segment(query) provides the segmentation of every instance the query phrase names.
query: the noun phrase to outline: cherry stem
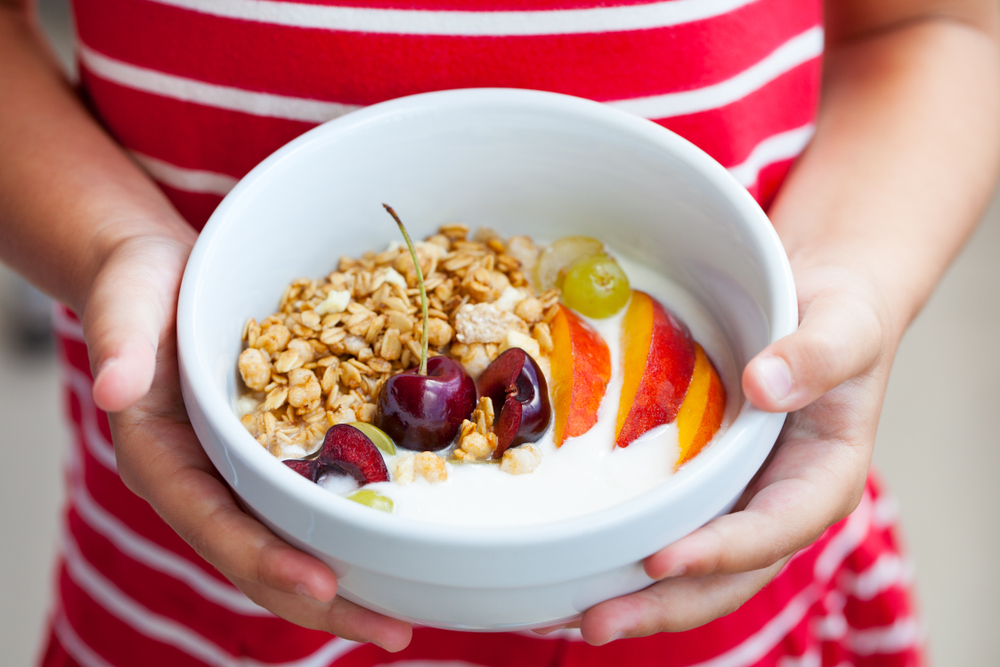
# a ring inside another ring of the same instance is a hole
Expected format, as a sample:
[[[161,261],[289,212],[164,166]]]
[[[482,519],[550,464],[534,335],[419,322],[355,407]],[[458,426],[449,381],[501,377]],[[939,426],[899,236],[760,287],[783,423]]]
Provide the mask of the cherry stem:
[[[412,258],[415,268],[420,294],[421,301],[423,329],[422,333],[420,365],[418,373],[423,376],[427,375],[428,339],[428,303],[424,279],[415,249],[404,225],[392,207],[383,203],[384,207],[396,222],[404,238]]]

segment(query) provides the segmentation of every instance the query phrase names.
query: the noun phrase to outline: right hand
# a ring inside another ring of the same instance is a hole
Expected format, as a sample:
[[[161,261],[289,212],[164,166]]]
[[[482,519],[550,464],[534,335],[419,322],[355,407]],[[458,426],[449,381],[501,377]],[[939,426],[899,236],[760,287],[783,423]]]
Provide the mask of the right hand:
[[[176,353],[175,312],[182,273],[195,236],[184,232],[178,238],[136,237],[117,244],[103,263],[87,299],[82,322],[95,375],[93,391],[95,403],[109,415],[119,474],[129,489],[148,502],[179,535],[253,601],[277,615],[303,627],[326,631],[350,640],[370,641],[392,652],[406,648],[411,638],[411,625],[367,610],[337,596],[337,578],[325,563],[292,547],[244,511],[201,447],[188,420],[181,395]]]

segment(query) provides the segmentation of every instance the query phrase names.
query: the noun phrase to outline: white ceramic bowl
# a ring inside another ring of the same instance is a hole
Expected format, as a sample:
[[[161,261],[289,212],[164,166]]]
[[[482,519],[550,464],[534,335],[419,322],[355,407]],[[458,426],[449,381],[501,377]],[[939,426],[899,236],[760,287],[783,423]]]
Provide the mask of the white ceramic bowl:
[[[263,318],[274,311],[284,287],[297,276],[325,276],[343,254],[355,256],[398,238],[380,205],[387,201],[405,214],[412,237],[422,238],[447,221],[491,226],[505,235],[529,234],[542,240],[579,233],[606,240],[617,250],[668,275],[694,295],[718,321],[739,369],[768,343],[792,332],[798,319],[791,272],[779,241],[761,209],[724,169],[696,147],[655,124],[586,100],[532,91],[481,89],[424,94],[372,106],[314,129],[283,147],[248,174],[217,208],[195,246],[184,277],[178,312],[179,353],[184,397],[195,431],[216,467],[251,511],[286,541],[328,562],[340,578],[340,594],[370,609],[430,626],[474,630],[504,630],[540,627],[571,618],[597,602],[649,586],[640,560],[729,509],[767,456],[785,417],[757,411],[735,390],[738,413],[730,429],[666,483],[623,504],[584,517],[529,527],[461,528],[417,522],[375,511],[325,491],[280,464],[245,431],[234,411],[241,329],[248,316]]]

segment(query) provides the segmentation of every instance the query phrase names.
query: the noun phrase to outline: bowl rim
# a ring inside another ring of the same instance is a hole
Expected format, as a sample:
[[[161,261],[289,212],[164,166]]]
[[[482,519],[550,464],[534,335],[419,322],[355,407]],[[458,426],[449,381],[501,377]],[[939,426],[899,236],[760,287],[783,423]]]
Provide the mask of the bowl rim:
[[[772,422],[785,420],[785,413],[765,413],[745,401],[727,431],[710,447],[679,469],[668,484],[661,484],[619,504],[592,513],[547,523],[507,526],[461,526],[418,521],[373,511],[348,500],[330,502],[334,495],[283,466],[274,466],[274,457],[258,446],[239,421],[224,391],[217,391],[211,365],[200,354],[196,336],[195,307],[199,298],[200,267],[215,250],[216,236],[248,190],[301,152],[311,150],[316,143],[330,144],[338,138],[385,122],[425,115],[484,109],[494,113],[503,110],[536,113],[563,114],[615,130],[658,147],[681,159],[721,193],[738,212],[749,230],[760,255],[771,300],[769,344],[794,331],[798,322],[797,300],[790,265],[775,230],[759,205],[727,170],[698,147],[656,123],[596,102],[562,94],[519,89],[479,88],[422,93],[368,106],[313,128],[278,149],[245,175],[214,211],[197,240],[184,271],[177,311],[178,363],[189,393],[223,445],[227,457],[236,456],[271,488],[284,495],[294,497],[316,514],[384,538],[455,546],[536,545],[589,535],[634,520],[666,506],[711,475],[719,458],[752,443],[740,442],[761,432]]]

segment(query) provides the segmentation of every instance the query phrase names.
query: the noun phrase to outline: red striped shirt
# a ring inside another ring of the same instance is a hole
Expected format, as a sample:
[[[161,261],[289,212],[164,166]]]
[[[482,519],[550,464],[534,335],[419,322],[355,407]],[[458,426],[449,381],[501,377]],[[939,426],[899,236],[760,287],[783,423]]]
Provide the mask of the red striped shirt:
[[[315,125],[365,105],[408,94],[457,87],[502,86],[549,90],[595,99],[661,123],[705,149],[766,205],[811,135],[818,97],[823,39],[819,0],[530,0],[304,0],[75,0],[82,88],[98,117],[118,141],[133,153],[190,222],[199,228],[235,181],[274,150]],[[894,536],[892,502],[871,481],[859,509],[794,558],[768,587],[733,614],[691,631],[589,647],[570,631],[543,638],[530,633],[477,635],[418,628],[411,647],[396,655],[290,625],[256,606],[202,560],[118,480],[106,416],[93,405],[87,352],[77,320],[64,311],[59,318],[68,411],[75,433],[57,610],[44,665],[339,665],[364,667],[401,660],[483,665],[557,664],[562,665],[768,665],[919,664],[920,630],[908,600],[910,569]]]

